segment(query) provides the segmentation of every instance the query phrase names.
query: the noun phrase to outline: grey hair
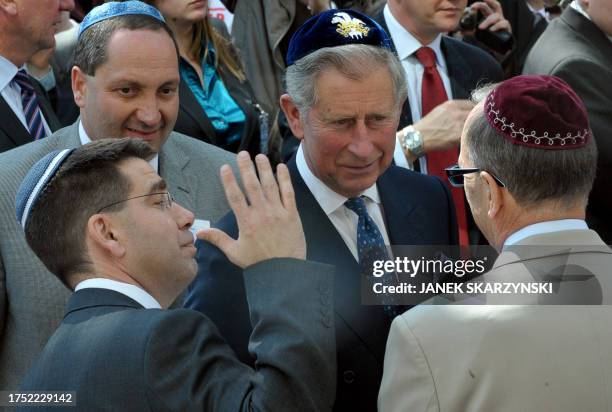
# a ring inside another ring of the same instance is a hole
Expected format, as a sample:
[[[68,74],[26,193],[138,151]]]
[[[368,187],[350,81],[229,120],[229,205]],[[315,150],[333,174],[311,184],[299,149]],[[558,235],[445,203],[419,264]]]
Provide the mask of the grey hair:
[[[591,190],[596,173],[597,147],[591,131],[591,137],[586,145],[581,148],[568,150],[551,150],[535,148],[514,144],[499,134],[487,121],[482,104],[467,126],[464,142],[474,166],[493,174],[505,183],[508,190],[520,206],[527,207],[546,201],[557,201],[568,209],[577,205],[577,202],[585,202]],[[488,85],[473,91],[471,100],[480,104],[497,85]]]
[[[400,62],[394,53],[384,48],[368,45],[356,44],[342,46],[322,48],[302,58],[287,68],[285,78],[286,90],[299,110],[303,114],[316,104],[317,100],[316,82],[318,75],[328,68],[334,68],[349,79],[358,80],[364,79],[371,74],[374,67],[385,67],[389,69],[394,91],[395,103],[399,106],[407,98],[407,85],[404,70]]]

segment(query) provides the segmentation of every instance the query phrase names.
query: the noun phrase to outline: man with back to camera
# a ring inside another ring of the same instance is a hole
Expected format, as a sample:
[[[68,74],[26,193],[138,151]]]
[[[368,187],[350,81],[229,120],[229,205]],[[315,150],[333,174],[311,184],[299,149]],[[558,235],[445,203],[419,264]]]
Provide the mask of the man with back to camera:
[[[177,91],[179,79],[178,54],[173,37],[157,10],[140,2],[108,3],[93,9],[81,26],[72,74],[75,101],[80,106],[81,117],[75,124],[60,130],[50,137],[0,154],[0,239],[0,328],[2,339],[0,343],[0,389],[17,389],[24,374],[62,318],[69,292],[42,264],[27,246],[21,230],[13,218],[14,198],[18,185],[33,164],[52,150],[76,147],[89,141],[109,137],[140,137],[147,141],[157,153],[150,163],[166,181],[178,201],[195,213],[197,219],[215,221],[229,211],[218,176],[219,167],[224,163],[235,164],[234,155],[218,148],[172,132],[179,106]]]
[[[328,410],[334,397],[334,327],[323,319],[334,309],[328,292],[333,286],[333,267],[305,260],[305,241],[286,165],[278,166],[278,185],[268,161],[262,154],[256,158],[258,177],[246,151],[238,154],[238,167],[246,189],[243,195],[228,164],[221,168],[221,177],[229,203],[235,212],[241,231],[237,241],[214,229],[205,231],[200,236],[218,245],[233,262],[245,270],[245,285],[252,317],[252,352],[258,361],[254,370],[238,361],[208,318],[188,309],[165,310],[194,277],[196,270],[194,238],[190,230],[195,215],[174,201],[166,183],[147,162],[155,153],[139,139],[104,139],[78,148],[51,152],[32,167],[20,187],[16,201],[17,219],[23,227],[28,244],[50,271],[75,292],[69,300],[66,315],[23,381],[23,391],[73,391],[73,406],[59,405],[61,410],[130,410],[139,411]]]
[[[397,124],[406,94],[404,71],[391,49],[389,38],[376,22],[354,10],[330,10],[312,18],[299,28],[290,43],[286,76],[287,92],[280,101],[293,133],[301,142],[297,153],[288,165],[296,195],[296,202],[305,230],[308,258],[336,265],[336,278],[334,294],[337,353],[337,390],[334,410],[375,410],[377,390],[382,374],[382,360],[390,321],[403,309],[389,301],[377,306],[363,304],[361,292],[362,282],[371,282],[372,260],[370,253],[392,245],[448,245],[457,243],[456,222],[449,191],[439,179],[391,165]],[[243,272],[212,244],[201,243],[198,253],[199,272],[187,295],[186,306],[203,312],[219,326],[222,334],[243,361],[253,363],[247,347],[250,332],[248,307],[242,286]],[[219,227],[234,237],[238,234],[234,216],[230,214],[219,222]],[[386,249],[377,259],[389,259]],[[234,303],[229,309],[226,301]]]
[[[597,152],[584,104],[566,82],[553,76],[519,76],[475,93],[477,104],[470,114],[462,134],[458,167],[449,170],[449,179],[456,184],[464,185],[468,201],[476,222],[491,244],[501,252],[491,271],[482,276],[481,283],[496,284],[511,282],[521,284],[555,282],[554,294],[485,295],[487,305],[445,306],[422,305],[395,319],[390,331],[385,358],[385,369],[378,402],[379,411],[431,410],[442,411],[468,410],[543,411],[608,410],[610,404],[612,360],[612,334],[609,327],[612,317],[612,280],[610,276],[612,253],[595,231],[589,229],[584,221],[587,201],[595,176]]]

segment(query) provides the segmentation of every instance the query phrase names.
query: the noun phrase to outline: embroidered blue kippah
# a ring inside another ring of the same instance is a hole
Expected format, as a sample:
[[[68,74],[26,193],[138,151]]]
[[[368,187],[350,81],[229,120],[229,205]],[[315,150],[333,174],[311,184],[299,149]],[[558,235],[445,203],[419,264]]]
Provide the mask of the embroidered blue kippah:
[[[115,1],[104,3],[92,9],[83,19],[80,25],[78,33],[79,38],[83,32],[96,23],[115,17],[125,15],[146,15],[165,23],[164,19],[160,12],[154,7],[141,1],[133,0],[122,2]]]
[[[331,9],[310,18],[302,25],[298,29],[291,38],[286,58],[287,66],[292,65],[298,60],[315,51],[327,47],[333,47],[351,44],[363,44],[381,47],[394,51],[393,44],[389,36],[379,24],[366,15],[351,9]]]
[[[16,217],[21,226],[25,229],[28,217],[31,210],[38,198],[45,188],[47,184],[53,177],[59,168],[66,159],[75,149],[66,149],[64,150],[56,150],[48,154],[34,164],[24,178],[16,194]]]

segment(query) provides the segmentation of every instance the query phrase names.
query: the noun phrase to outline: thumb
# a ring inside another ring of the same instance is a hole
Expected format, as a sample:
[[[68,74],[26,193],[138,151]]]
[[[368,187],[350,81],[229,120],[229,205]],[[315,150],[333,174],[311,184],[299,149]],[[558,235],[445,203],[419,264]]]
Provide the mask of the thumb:
[[[210,243],[219,249],[225,254],[228,255],[228,251],[231,247],[235,240],[233,239],[224,232],[218,229],[214,228],[199,230],[196,234],[197,238]]]

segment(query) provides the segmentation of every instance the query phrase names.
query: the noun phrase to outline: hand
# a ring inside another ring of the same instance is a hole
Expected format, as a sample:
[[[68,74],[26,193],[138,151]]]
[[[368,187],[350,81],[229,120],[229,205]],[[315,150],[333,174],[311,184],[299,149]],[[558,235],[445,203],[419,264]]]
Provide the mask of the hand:
[[[468,100],[449,100],[437,106],[429,113],[418,122],[412,126],[420,132],[423,140],[423,148],[426,153],[434,151],[445,150],[449,149],[458,145],[465,121],[475,104]]]
[[[221,169],[221,180],[230,206],[236,217],[239,231],[238,239],[234,240],[221,230],[213,229],[202,230],[197,233],[198,238],[210,242],[221,250],[231,262],[243,269],[264,260],[283,257],[306,259],[306,244],[301,222],[296,206],[294,194],[288,170],[284,163],[277,166],[278,185],[266,156],[259,154],[255,158],[260,180],[256,175],[254,166],[247,152],[240,152],[237,157],[238,167],[249,203],[238,185],[230,167],[224,164]]]
[[[472,10],[480,11],[485,18],[477,27],[481,30],[485,30],[487,29],[494,32],[496,31],[505,30],[512,34],[512,28],[510,22],[504,18],[502,7],[500,3],[496,0],[484,0],[476,2],[471,5]]]

